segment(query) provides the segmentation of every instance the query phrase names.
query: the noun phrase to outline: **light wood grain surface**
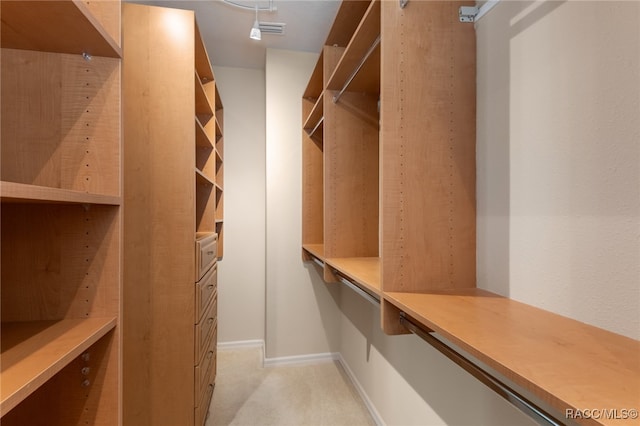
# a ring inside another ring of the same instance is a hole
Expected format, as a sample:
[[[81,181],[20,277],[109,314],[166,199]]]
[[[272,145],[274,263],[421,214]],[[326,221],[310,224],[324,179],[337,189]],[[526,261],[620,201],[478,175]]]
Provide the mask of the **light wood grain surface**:
[[[461,289],[427,294],[384,292],[384,298],[428,328],[435,331],[563,413],[568,409],[638,409],[640,405],[640,342],[605,330],[478,289]],[[603,417],[602,424],[637,424],[638,420],[618,421],[607,421]]]

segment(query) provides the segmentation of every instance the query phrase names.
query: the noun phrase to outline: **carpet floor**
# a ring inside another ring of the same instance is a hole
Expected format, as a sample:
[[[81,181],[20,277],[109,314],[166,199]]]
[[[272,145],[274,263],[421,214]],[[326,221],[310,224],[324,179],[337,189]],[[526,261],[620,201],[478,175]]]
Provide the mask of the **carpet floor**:
[[[234,350],[219,350],[218,355],[218,369],[215,387],[206,426],[246,425],[251,426],[265,425],[292,426],[343,426],[375,425],[361,398],[338,362],[325,362],[309,365],[278,366],[262,368],[262,348],[249,348]]]

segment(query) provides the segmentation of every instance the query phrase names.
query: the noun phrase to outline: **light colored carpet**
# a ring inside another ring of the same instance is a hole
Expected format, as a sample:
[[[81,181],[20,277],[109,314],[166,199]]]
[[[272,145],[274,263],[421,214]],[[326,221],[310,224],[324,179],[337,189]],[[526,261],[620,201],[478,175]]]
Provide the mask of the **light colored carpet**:
[[[235,350],[222,350],[218,352],[218,370],[215,387],[206,426],[246,425],[319,426],[350,426],[375,424],[363,402],[342,368],[337,362],[325,362],[311,365],[291,366],[262,367],[262,350],[258,348]]]

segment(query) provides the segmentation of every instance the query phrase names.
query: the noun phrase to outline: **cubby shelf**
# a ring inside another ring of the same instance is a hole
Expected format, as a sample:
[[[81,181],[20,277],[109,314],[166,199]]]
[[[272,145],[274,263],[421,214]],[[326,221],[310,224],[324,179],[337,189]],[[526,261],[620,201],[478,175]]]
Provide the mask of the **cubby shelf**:
[[[564,414],[569,409],[575,410],[590,407],[604,407],[621,412],[623,408],[637,407],[640,394],[640,342],[608,331],[479,289],[459,289],[426,293],[384,292],[384,299],[428,329],[434,331]]]
[[[357,71],[360,64],[372,47],[376,46],[370,54],[360,70],[349,84],[349,90],[355,92],[379,93],[380,71],[380,46],[375,44],[380,35],[380,0],[372,1],[354,35],[328,81],[327,90],[340,90],[349,83],[349,79]]]
[[[1,336],[2,356],[2,385],[0,389],[0,415],[3,416],[27,397],[108,332],[116,326],[117,318],[91,318],[87,319],[70,319],[51,321],[3,322]]]
[[[196,168],[195,170],[196,180],[198,184],[209,186],[217,186],[214,181],[214,180],[210,178],[201,171],[200,170]]]
[[[195,119],[196,141],[196,146],[203,148],[208,148],[210,149],[214,147],[213,143],[207,134],[205,130],[197,116]]]
[[[60,53],[79,54],[86,53],[90,55],[117,58],[122,57],[122,50],[117,42],[94,15],[84,1],[76,0],[62,0],[58,1],[1,1],[1,17],[2,21],[1,34],[2,48],[9,48]]]
[[[33,185],[3,181],[0,184],[0,197],[3,202],[38,203],[51,203],[90,204],[121,205],[121,197],[88,193],[78,191],[62,189]]]
[[[318,98],[311,112],[305,122],[303,128],[309,136],[313,137],[314,133],[321,127],[323,120],[323,106],[324,92],[322,92]]]
[[[200,78],[197,72],[195,74],[195,111],[198,116],[205,117],[212,117],[214,114],[214,110],[205,89],[205,87]]]

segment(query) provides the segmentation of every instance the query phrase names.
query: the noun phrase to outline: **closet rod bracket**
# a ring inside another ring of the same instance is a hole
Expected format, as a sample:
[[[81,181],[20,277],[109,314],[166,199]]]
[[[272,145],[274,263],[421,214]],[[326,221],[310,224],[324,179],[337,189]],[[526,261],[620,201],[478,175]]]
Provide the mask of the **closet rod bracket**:
[[[399,7],[402,9],[404,9],[408,3],[409,0],[399,0]]]
[[[467,23],[471,23],[475,22],[477,16],[480,8],[473,6],[461,6],[459,9],[459,18],[460,22]]]

